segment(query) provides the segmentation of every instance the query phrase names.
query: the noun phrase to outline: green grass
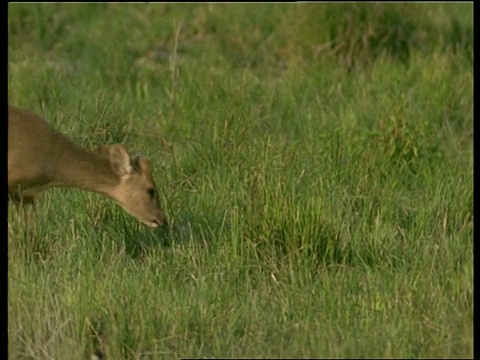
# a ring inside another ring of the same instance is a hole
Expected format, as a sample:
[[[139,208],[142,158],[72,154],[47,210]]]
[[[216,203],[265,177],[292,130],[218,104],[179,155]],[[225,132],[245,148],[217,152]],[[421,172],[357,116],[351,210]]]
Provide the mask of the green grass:
[[[167,359],[193,357],[317,357],[473,358],[473,4],[323,4],[268,5],[118,4],[8,4],[9,49],[8,76],[9,102],[35,111],[75,141],[91,149],[98,143],[122,142],[132,152],[140,150],[150,158],[170,227],[153,231],[140,224],[111,201],[96,194],[70,190],[50,190],[38,201],[36,219],[28,218],[11,205],[8,210],[8,305],[9,359],[86,359],[98,349],[109,359]]]

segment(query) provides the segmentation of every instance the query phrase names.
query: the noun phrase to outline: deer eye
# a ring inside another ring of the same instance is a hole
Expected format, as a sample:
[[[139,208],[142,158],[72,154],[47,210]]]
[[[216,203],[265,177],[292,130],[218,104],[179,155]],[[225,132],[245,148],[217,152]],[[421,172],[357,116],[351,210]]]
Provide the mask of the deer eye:
[[[155,195],[155,189],[153,188],[149,188],[147,191],[150,197],[153,198]]]

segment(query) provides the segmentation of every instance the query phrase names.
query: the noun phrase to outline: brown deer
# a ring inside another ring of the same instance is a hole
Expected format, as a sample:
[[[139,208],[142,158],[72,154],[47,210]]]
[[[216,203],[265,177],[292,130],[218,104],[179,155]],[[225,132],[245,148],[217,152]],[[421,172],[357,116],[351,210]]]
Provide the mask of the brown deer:
[[[148,226],[155,227],[164,223],[164,214],[160,208],[156,187],[153,181],[148,160],[140,157],[131,157],[125,148],[119,144],[108,146],[100,145],[97,153],[89,151],[74,143],[52,127],[40,117],[29,111],[9,106],[8,123],[8,198],[25,204],[34,202],[42,191],[55,187],[68,187],[97,192],[113,199],[132,215]]]

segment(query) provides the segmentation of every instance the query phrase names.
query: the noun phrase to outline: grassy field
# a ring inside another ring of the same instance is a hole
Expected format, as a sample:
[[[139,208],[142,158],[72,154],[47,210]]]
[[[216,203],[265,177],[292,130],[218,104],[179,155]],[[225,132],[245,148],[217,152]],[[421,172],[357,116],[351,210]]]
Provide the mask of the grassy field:
[[[106,359],[161,359],[230,357],[363,358],[367,357],[436,358],[473,358],[473,4],[204,4],[8,4],[8,102],[35,111],[75,141],[91,149],[98,144],[120,142],[133,152],[140,150],[150,159],[170,226],[150,231],[111,201],[93,193],[56,189],[46,192],[37,205],[37,221],[26,222],[16,207],[8,208],[8,354],[10,359],[88,359],[95,351]]]

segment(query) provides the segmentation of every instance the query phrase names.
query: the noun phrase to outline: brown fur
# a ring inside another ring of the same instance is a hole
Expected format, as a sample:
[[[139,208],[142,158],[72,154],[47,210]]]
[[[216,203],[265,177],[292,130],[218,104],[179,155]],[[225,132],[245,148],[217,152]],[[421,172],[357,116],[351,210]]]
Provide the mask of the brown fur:
[[[127,151],[122,145],[118,144],[108,146],[101,145],[96,152],[91,152],[79,146],[54,129],[43,119],[29,111],[9,106],[8,125],[8,198],[25,203],[33,203],[42,191],[54,187],[68,187],[94,191],[105,195],[115,200],[131,214],[147,225],[153,227],[163,224],[164,220],[164,215],[159,206],[158,194],[151,175],[151,170],[148,160],[144,158],[131,158]]]

